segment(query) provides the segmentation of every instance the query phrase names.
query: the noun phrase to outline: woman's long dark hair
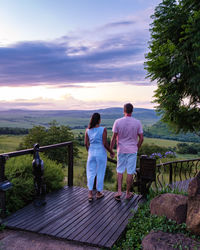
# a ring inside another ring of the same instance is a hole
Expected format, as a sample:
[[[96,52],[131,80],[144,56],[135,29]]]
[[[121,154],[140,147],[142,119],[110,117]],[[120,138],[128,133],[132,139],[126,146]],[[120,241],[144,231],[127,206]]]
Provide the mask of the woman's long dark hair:
[[[93,128],[98,124],[99,124],[101,118],[99,113],[94,113],[91,118],[90,121],[89,125],[88,126],[89,129]]]

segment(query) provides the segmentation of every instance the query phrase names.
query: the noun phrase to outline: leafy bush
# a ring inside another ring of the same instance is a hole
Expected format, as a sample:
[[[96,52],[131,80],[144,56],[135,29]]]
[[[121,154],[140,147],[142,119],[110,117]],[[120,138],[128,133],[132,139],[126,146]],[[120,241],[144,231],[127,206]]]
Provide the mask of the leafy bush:
[[[24,128],[20,128],[14,127],[15,128],[9,127],[1,127],[0,130],[0,135],[21,135],[28,134],[28,129]]]
[[[186,224],[184,223],[180,224],[176,224],[176,222],[172,220],[168,220],[165,216],[161,216],[151,215],[150,212],[150,200],[154,197],[161,193],[171,192],[176,193],[181,193],[177,191],[178,190],[173,191],[169,189],[165,189],[158,192],[155,192],[151,190],[150,194],[148,198],[148,202],[144,203],[138,210],[130,220],[129,225],[128,223],[126,234],[124,238],[119,240],[115,246],[113,248],[114,250],[118,250],[125,249],[123,250],[136,249],[142,249],[141,243],[143,238],[152,230],[157,231],[162,230],[160,231],[171,233],[180,233],[184,234],[189,237],[194,238],[197,240],[200,240],[200,236],[195,236],[186,230]]]
[[[171,147],[164,147],[158,146],[154,144],[143,144],[138,153],[138,156],[145,155],[149,156],[149,157],[157,160],[157,164],[166,162],[172,159],[172,158],[176,158],[176,154],[175,153]],[[139,167],[139,161],[137,161],[137,167]]]
[[[77,135],[76,139],[77,143],[81,146],[84,146],[84,142],[85,134],[82,132],[81,132]]]
[[[23,140],[19,147],[19,149],[32,148],[35,143],[39,143],[40,146],[50,145],[53,144],[65,142],[69,141],[73,141],[73,152],[74,156],[78,156],[78,150],[77,143],[74,138],[74,134],[68,126],[60,125],[59,125],[55,120],[50,123],[49,124],[49,128],[47,129],[43,126],[35,126],[31,129],[29,130],[29,134],[23,137]],[[49,159],[51,159],[60,163],[65,164],[68,162],[68,151],[67,147],[61,147],[63,148],[52,149],[45,151],[45,155],[47,155]]]
[[[146,155],[150,156],[151,155],[154,153],[159,153],[163,155],[166,152],[173,149],[169,148],[170,147],[162,147],[154,144],[150,144],[144,143],[140,149],[138,153],[138,155]]]
[[[9,159],[6,164],[5,170],[5,174],[8,180],[13,184],[13,188],[7,191],[7,208],[9,212],[13,212],[21,208],[33,200],[34,196],[34,186],[33,182],[32,163],[32,157],[28,155],[29,156],[22,156]],[[44,173],[47,192],[50,192],[57,189],[63,187],[64,174],[63,171],[62,166],[52,161],[43,155],[41,155],[41,159],[43,159],[44,163],[45,172]]]
[[[200,144],[193,143],[193,144],[182,143],[178,143],[177,146],[178,151],[177,152],[181,154],[198,154],[200,151]]]

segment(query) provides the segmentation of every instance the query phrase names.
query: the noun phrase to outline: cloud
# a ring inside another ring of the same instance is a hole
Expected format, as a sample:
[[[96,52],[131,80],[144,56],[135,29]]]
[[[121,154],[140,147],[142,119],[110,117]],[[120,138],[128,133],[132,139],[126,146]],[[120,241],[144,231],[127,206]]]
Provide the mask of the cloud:
[[[0,86],[28,86],[45,85],[71,86],[75,83],[95,82],[93,83],[119,81],[137,85],[137,81],[142,85],[144,81],[146,73],[143,66],[144,54],[147,50],[147,45],[148,31],[146,30],[147,24],[147,17],[142,18],[139,14],[139,16],[125,20],[118,21],[109,23],[98,29],[99,33],[97,36],[97,31],[85,33],[81,35],[77,34],[71,37],[68,35],[54,41],[42,41],[22,42],[2,47],[0,47]],[[109,31],[105,33],[105,28]],[[93,32],[94,36],[90,36]]]
[[[4,101],[0,101],[0,110],[18,109],[39,110],[92,110],[111,107],[123,107],[124,103],[126,103],[127,102],[121,101],[95,101],[87,102],[74,99],[75,98],[70,98],[64,101],[60,101],[51,99],[45,100],[41,98],[39,99],[26,100]],[[154,108],[155,104],[151,103],[148,101],[138,101],[134,103],[134,101],[132,101],[134,107],[142,108]]]
[[[63,84],[56,84],[56,88],[68,88],[81,89],[79,88],[83,89],[88,88],[86,89],[91,88],[95,88],[95,86],[86,86],[79,84],[67,84],[67,86],[64,82]],[[53,85],[48,85],[44,87],[48,88],[46,89],[55,88],[55,86]]]
[[[126,21],[112,22],[105,25],[104,28],[116,28],[114,27],[119,28],[121,26],[125,26],[134,25],[135,23],[135,21],[129,20]]]
[[[115,100],[114,96],[112,100],[101,100],[103,101],[97,100],[86,101],[80,100],[75,98],[69,94],[66,94],[60,99],[44,98],[42,97],[30,99],[19,99],[8,101],[4,100],[0,100],[0,110],[18,109],[39,110],[91,110],[112,107],[123,107],[124,103],[129,102],[133,103],[134,107],[141,107],[152,108],[155,106],[149,101],[141,101],[135,100],[134,96],[133,99],[127,100],[123,98],[120,100]]]
[[[105,108],[110,107],[123,106],[123,102],[111,101],[81,101],[76,99],[70,95],[66,95],[62,100],[47,99],[41,98],[37,98],[29,100],[25,99],[21,99],[10,101],[0,101],[0,110],[19,109],[40,110],[50,110],[48,109],[55,110],[77,110],[75,109],[83,110],[87,110]]]
[[[22,109],[41,110],[49,110],[47,109],[56,110],[60,110],[65,109],[63,110],[69,109],[73,109],[81,108],[79,107],[85,103],[81,101],[74,98],[70,95],[65,95],[65,96],[63,99],[57,100],[49,98],[43,98],[25,99],[20,99],[9,101],[0,101],[0,110],[4,110],[13,109],[13,107],[16,109]]]

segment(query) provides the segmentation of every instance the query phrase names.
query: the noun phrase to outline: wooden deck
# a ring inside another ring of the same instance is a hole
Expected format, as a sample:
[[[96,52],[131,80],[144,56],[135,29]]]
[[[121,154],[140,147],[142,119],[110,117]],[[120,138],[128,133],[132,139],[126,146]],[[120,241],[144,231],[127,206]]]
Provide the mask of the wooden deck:
[[[120,236],[124,230],[130,218],[138,208],[138,204],[142,201],[142,197],[140,195],[136,195],[129,201],[122,199],[122,202],[115,201],[113,192],[105,191],[105,195],[102,199],[96,200],[96,197],[92,202],[88,202],[87,198],[88,194],[88,190],[80,187],[70,187],[66,186],[61,190],[47,195],[47,204],[41,208],[35,207],[31,204],[18,211],[5,219],[4,222],[8,228],[30,231],[55,237],[101,247],[111,248],[116,241]],[[122,197],[123,199],[125,194],[124,193]]]

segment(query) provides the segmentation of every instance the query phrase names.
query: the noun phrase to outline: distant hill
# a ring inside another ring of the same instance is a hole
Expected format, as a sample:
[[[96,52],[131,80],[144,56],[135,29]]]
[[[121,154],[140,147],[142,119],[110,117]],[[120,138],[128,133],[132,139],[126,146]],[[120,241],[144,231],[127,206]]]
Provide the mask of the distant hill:
[[[88,125],[91,115],[95,112],[100,112],[102,120],[102,125],[106,127],[111,130],[114,120],[119,118],[123,116],[123,108],[115,107],[117,108],[112,108],[93,110],[56,110],[48,111],[40,110],[42,111],[34,110],[20,110],[16,109],[4,111],[0,111],[0,134],[23,134],[28,133],[27,129],[31,128],[37,125],[48,127],[51,121],[56,120],[59,124],[68,126],[73,129],[84,129]],[[190,133],[184,134],[176,134],[169,130],[166,124],[162,123],[159,117],[153,109],[135,108],[133,114],[134,117],[142,122],[144,129],[144,136],[152,138],[158,138],[174,140],[192,142],[200,142],[200,138],[194,134]]]
[[[144,130],[144,134],[146,137],[155,138],[160,138],[164,139],[175,140],[185,142],[200,142],[200,137],[193,133],[182,133],[176,134],[170,130],[166,123],[159,121],[157,122],[151,126],[150,126]]]
[[[88,125],[89,120],[91,116],[94,112],[99,112],[102,117],[102,124],[108,127],[112,127],[114,120],[123,116],[123,109],[116,107],[117,108],[112,108],[93,110],[52,110],[47,111],[41,110],[42,111],[34,110],[20,110],[16,109],[4,111],[0,111],[0,127],[10,127],[27,128],[31,128],[35,125],[49,126],[48,125],[50,121],[55,120],[60,124],[67,125],[73,128],[84,127]],[[151,125],[157,122],[159,118],[154,110],[152,109],[135,108],[133,114],[134,118],[141,120],[143,125]]]

